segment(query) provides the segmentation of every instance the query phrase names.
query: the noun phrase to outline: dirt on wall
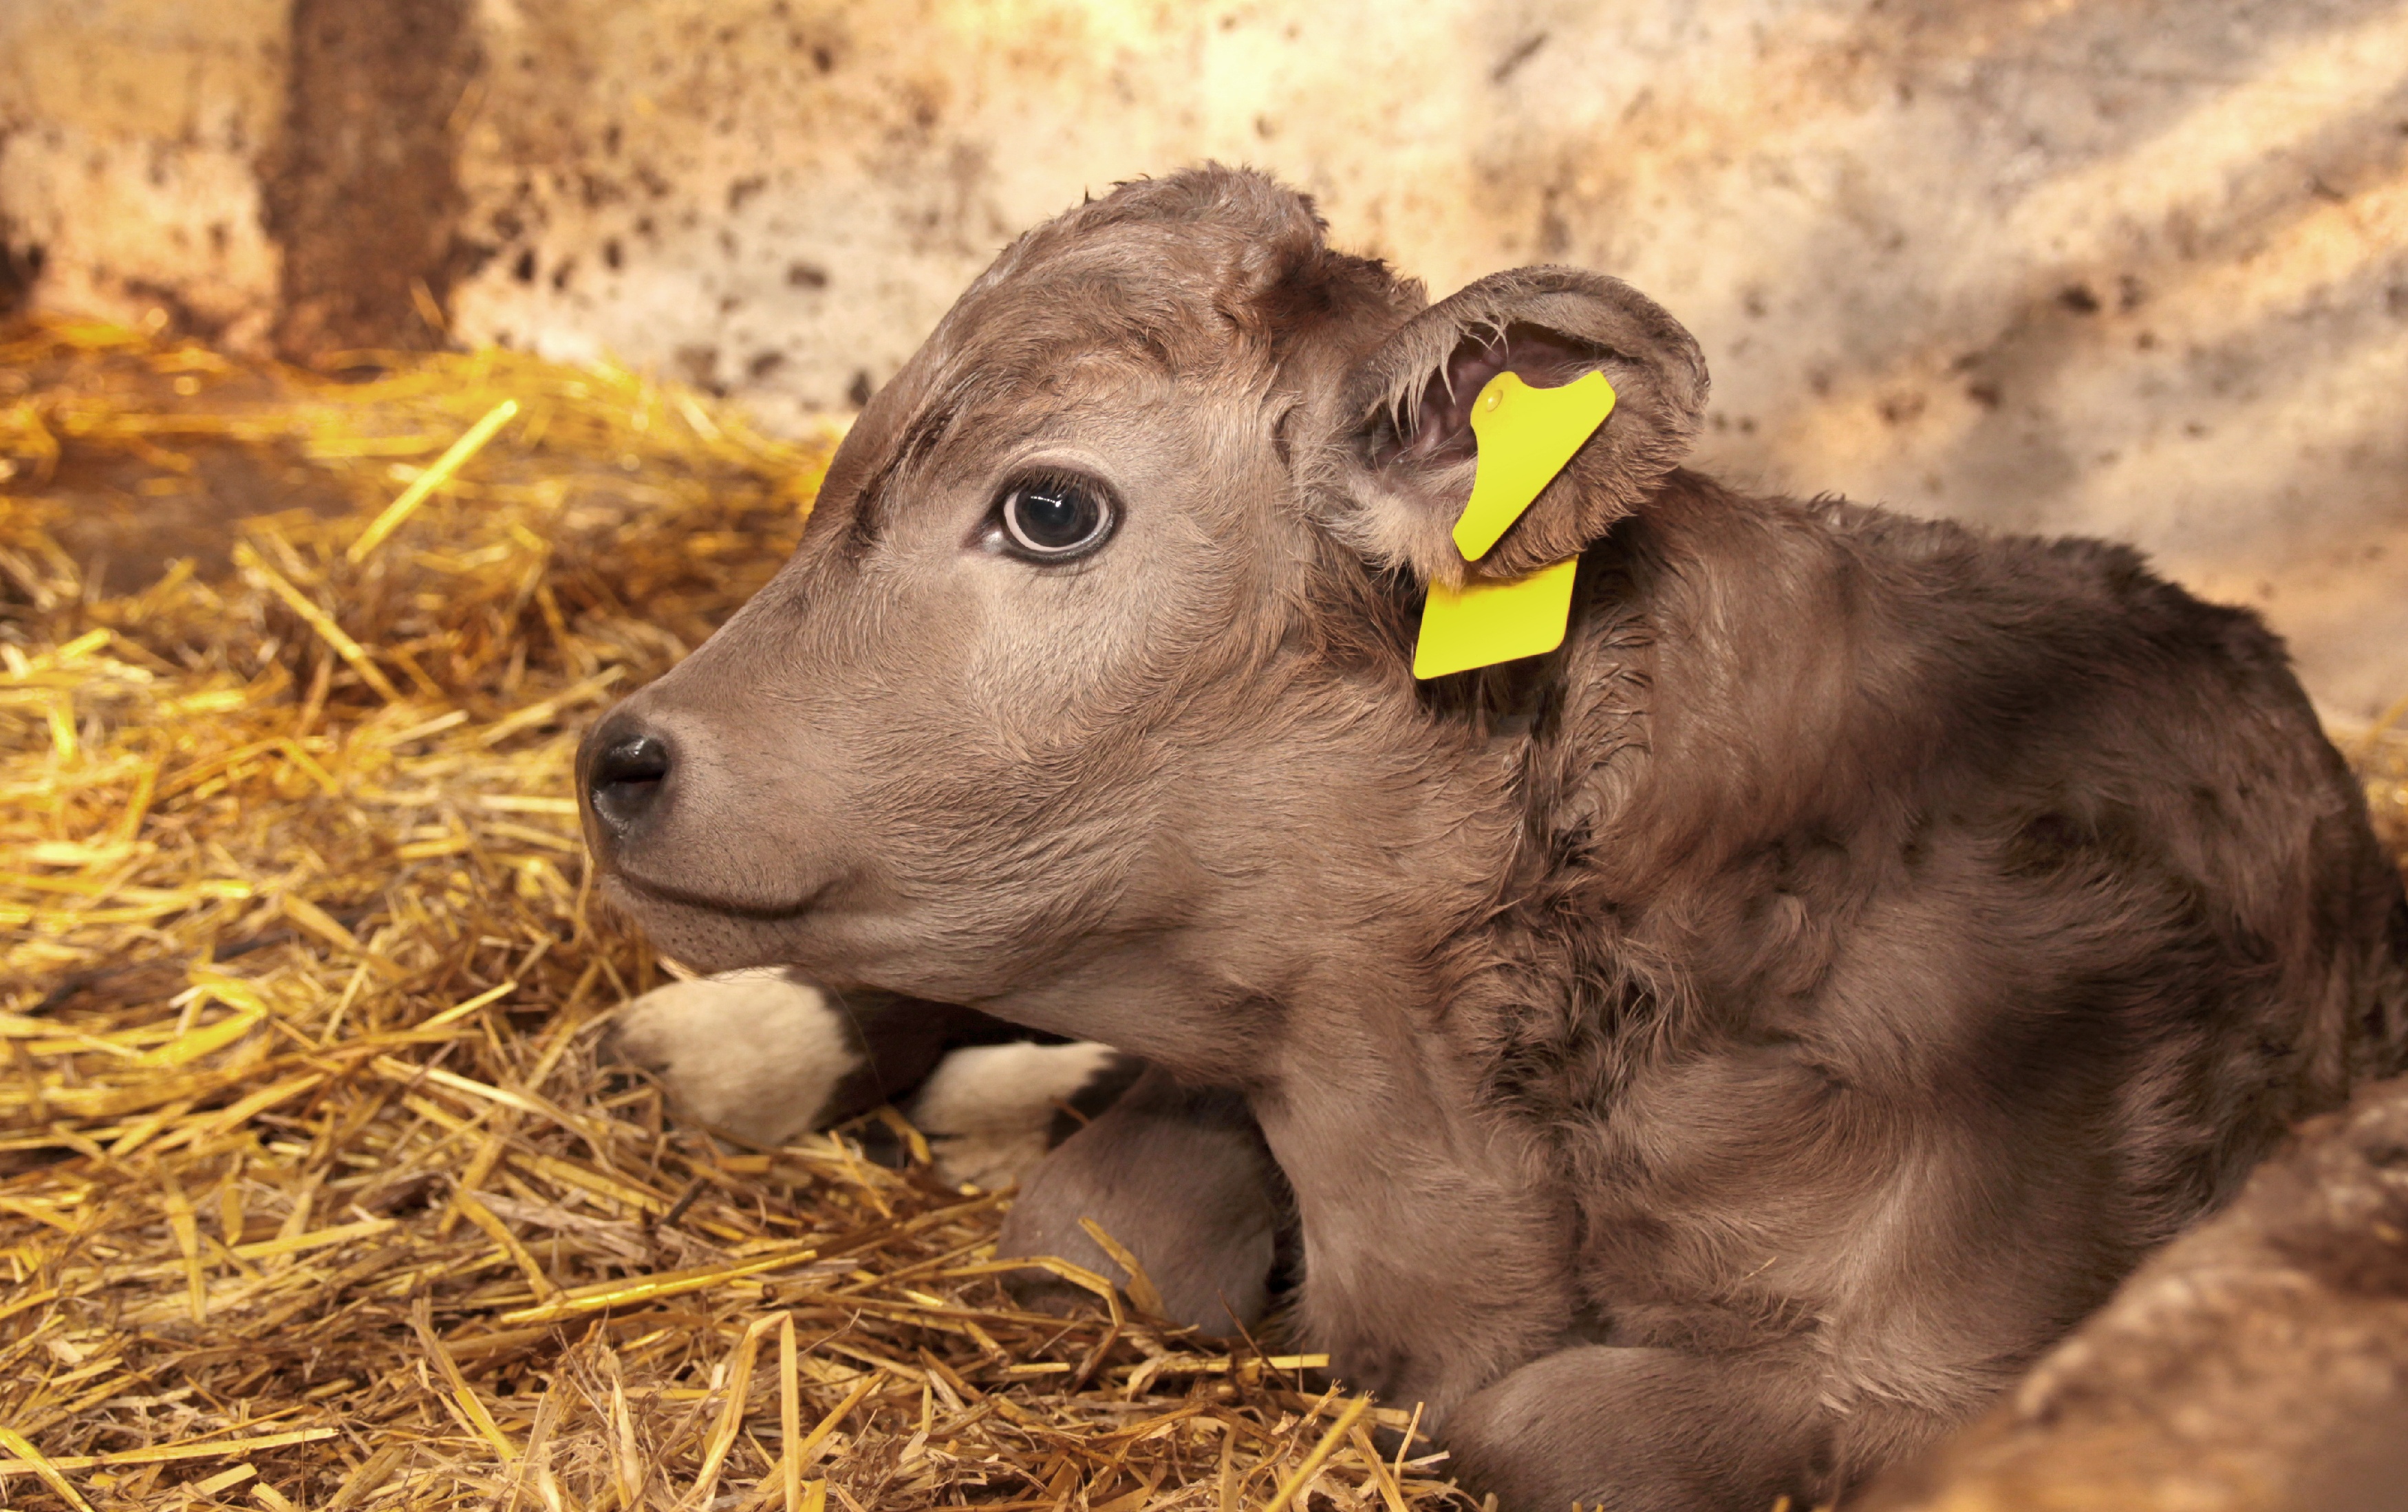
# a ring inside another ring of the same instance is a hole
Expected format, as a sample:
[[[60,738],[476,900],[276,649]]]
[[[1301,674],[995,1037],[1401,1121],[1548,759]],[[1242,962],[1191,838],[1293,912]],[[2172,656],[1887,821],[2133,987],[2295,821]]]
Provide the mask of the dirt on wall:
[[[476,259],[457,232],[466,205],[456,173],[455,117],[477,69],[468,0],[293,0],[288,110],[282,139],[267,157],[264,181],[265,226],[283,252],[273,340],[280,355],[306,363],[361,348],[434,349],[450,339],[444,307],[455,280]]]

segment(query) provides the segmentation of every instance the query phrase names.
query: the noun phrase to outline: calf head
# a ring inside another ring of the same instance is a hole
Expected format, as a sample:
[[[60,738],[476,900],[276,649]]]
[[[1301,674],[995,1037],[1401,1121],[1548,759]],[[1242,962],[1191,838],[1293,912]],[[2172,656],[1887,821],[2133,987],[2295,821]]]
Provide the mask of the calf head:
[[[836,457],[796,558],[699,650],[596,725],[579,761],[589,836],[612,894],[666,950],[706,970],[785,962],[837,989],[872,988],[963,1004],[1196,1069],[1235,1074],[1249,1048],[1237,1031],[1368,931],[1403,931],[1395,952],[1426,951],[1431,911],[1471,910],[1510,841],[1511,770],[1475,728],[1418,691],[1409,670],[1414,619],[1429,580],[1518,573],[1576,553],[1644,502],[1680,458],[1698,422],[1706,383],[1696,343],[1664,312],[1612,278],[1557,267],[1488,277],[1436,306],[1378,263],[1329,250],[1309,202],[1252,172],[1209,168],[1125,186],[1025,235],[970,287],[914,357],[868,405]],[[1485,559],[1467,564],[1448,535],[1473,478],[1469,403],[1490,375],[1509,367],[1541,387],[1602,369],[1620,397],[1609,421]]]

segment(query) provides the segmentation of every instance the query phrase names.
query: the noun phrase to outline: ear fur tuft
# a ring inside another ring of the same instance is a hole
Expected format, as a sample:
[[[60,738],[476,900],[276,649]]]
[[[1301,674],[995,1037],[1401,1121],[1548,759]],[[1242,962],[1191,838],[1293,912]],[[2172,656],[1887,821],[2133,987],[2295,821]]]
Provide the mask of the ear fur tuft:
[[[1576,554],[1633,510],[1688,451],[1704,412],[1708,384],[1705,363],[1694,338],[1663,309],[1617,279],[1584,270],[1542,265],[1484,278],[1408,321],[1355,368],[1345,390],[1331,465],[1343,504],[1335,526],[1367,559],[1426,581],[1514,577]],[[1555,387],[1590,371],[1602,371],[1616,392],[1616,406],[1606,422],[1481,562],[1466,564],[1450,534],[1470,491],[1476,457],[1468,423],[1470,401],[1494,373],[1510,368],[1538,387]]]

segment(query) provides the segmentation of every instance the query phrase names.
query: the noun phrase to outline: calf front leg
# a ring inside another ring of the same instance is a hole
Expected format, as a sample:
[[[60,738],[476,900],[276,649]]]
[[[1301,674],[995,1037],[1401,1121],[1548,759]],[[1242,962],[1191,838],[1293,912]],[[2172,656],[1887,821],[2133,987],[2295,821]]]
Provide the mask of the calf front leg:
[[[668,984],[622,1006],[608,1046],[610,1057],[653,1076],[681,1116],[740,1144],[770,1149],[863,1113],[920,1085],[953,1048],[1024,1038],[1027,1033],[968,1008],[871,992],[837,995],[783,968],[757,968]]]
[[[1285,1199],[1283,1182],[1242,1099],[1232,1093],[1184,1087],[1160,1067],[1151,1067],[1121,1098],[1047,1156],[1025,1183],[1003,1226],[996,1252],[1007,1257],[1052,1256],[1072,1262],[1125,1287],[1128,1274],[1084,1232],[1079,1220],[1089,1218],[1135,1257],[1161,1295],[1168,1318],[1214,1335],[1227,1335],[1258,1320],[1267,1305]],[[1048,1305],[1085,1295],[1040,1270],[1009,1276],[1006,1285],[1025,1304]]]
[[[1797,1353],[1784,1348],[1710,1356],[1657,1348],[1581,1346],[1541,1357],[1472,1395],[1454,1412],[1440,1434],[1460,1480],[1477,1492],[1496,1494],[1501,1512],[1559,1512],[1575,1505],[1627,1512],[1768,1512],[1784,1496],[1797,1507],[1827,1504],[1843,1489],[1831,1463],[1832,1419],[1819,1400],[1816,1375]]]

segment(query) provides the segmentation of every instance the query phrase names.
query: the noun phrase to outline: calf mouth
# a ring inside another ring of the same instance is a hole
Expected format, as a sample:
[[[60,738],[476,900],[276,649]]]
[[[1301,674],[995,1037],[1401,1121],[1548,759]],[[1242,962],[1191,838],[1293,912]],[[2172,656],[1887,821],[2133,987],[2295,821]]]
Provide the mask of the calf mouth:
[[[797,936],[827,891],[817,887],[791,904],[769,905],[733,903],[687,889],[657,884],[603,865],[599,892],[604,901],[634,920],[661,953],[705,976],[755,966],[801,964]]]
[[[645,878],[622,866],[602,864],[602,886],[606,899],[640,917],[660,904],[722,918],[768,923],[792,922],[816,910],[831,888],[828,883],[812,888],[792,902],[747,903],[711,895],[702,892]]]

